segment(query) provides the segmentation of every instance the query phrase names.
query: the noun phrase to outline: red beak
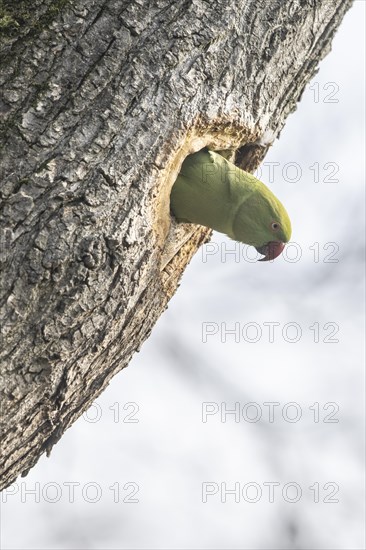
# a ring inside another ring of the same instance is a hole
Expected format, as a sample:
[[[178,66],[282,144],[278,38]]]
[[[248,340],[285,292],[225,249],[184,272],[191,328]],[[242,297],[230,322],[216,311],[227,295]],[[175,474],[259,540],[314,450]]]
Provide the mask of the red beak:
[[[285,243],[281,242],[272,241],[261,247],[256,248],[256,249],[259,253],[264,255],[264,257],[257,261],[266,261],[273,260],[281,254],[285,246]]]

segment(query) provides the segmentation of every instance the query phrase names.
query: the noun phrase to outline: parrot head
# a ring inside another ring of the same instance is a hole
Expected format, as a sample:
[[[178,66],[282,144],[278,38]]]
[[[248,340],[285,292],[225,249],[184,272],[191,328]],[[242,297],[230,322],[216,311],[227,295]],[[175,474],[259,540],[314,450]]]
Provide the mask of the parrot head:
[[[243,205],[238,211],[233,227],[237,239],[247,244],[254,246],[259,253],[265,256],[258,261],[267,261],[272,260],[281,254],[286,244],[291,239],[291,223],[288,215],[283,205],[271,191],[261,181],[256,180],[256,184],[252,194],[248,197]]]
[[[175,217],[180,221],[200,224],[218,231],[227,235],[234,240],[253,246],[264,256],[260,261],[269,261],[280,255],[291,236],[291,225],[288,214],[282,204],[266,185],[250,173],[246,172],[233,164],[221,155],[205,148],[187,157],[184,161],[171,193],[171,210]]]

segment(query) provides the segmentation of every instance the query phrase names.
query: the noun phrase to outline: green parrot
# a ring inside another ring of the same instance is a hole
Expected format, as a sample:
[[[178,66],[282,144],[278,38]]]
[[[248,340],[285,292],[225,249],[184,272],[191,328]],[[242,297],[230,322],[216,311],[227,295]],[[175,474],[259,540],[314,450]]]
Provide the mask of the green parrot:
[[[265,256],[258,261],[269,261],[280,255],[291,236],[291,223],[285,208],[281,203],[265,185],[251,174],[240,169],[219,154],[205,149],[188,156],[184,161],[171,193],[171,211],[179,222],[188,222],[203,225],[225,234],[235,240],[255,247],[260,254]]]

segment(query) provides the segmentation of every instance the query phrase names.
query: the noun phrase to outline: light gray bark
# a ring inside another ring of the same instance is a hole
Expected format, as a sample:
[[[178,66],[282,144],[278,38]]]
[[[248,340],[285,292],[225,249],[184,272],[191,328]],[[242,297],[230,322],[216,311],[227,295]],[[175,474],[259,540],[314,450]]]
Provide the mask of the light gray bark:
[[[127,365],[133,353],[141,346],[174,293],[183,270],[201,243],[209,238],[210,231],[196,226],[174,224],[169,215],[169,193],[184,156],[203,147],[236,150],[236,163],[250,171],[256,167],[283,126],[322,57],[329,51],[331,40],[352,0],[205,0],[135,0],[72,0],[51,18],[44,16],[52,2],[40,0],[34,3],[32,29],[22,28],[2,39],[1,84],[3,91],[0,107],[3,120],[1,164],[1,266],[2,270],[1,295],[3,334],[1,377],[1,426],[2,430],[1,487],[9,485],[18,475],[27,471],[62,435],[107,385],[112,376]]]

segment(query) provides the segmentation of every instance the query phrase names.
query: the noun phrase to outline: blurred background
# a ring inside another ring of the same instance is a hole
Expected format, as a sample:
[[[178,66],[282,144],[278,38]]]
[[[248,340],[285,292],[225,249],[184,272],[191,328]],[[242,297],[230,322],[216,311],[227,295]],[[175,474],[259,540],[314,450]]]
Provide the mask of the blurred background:
[[[364,310],[364,75],[364,2],[358,0],[345,18],[325,60],[257,173],[285,204],[293,223],[293,242],[275,262],[255,263],[253,250],[233,242],[218,234],[197,254],[184,274],[179,290],[142,349],[82,418],[65,434],[48,459],[44,456],[30,473],[2,494],[1,544],[3,549],[314,549],[364,549]]]

